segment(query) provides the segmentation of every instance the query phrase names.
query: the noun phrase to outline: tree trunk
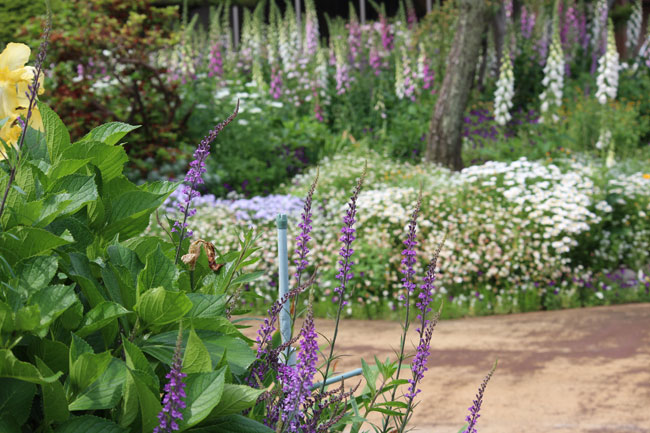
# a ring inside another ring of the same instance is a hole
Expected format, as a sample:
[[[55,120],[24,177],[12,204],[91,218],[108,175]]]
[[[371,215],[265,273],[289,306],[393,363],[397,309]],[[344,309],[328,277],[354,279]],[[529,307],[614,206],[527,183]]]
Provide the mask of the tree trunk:
[[[485,30],[487,19],[487,8],[485,0],[459,0],[460,13],[456,27],[454,40],[446,61],[447,67],[444,78],[432,116],[427,139],[426,160],[440,163],[455,170],[460,170],[463,166],[461,154],[462,143],[461,138],[463,116],[468,101],[470,89],[473,81],[482,37]]]

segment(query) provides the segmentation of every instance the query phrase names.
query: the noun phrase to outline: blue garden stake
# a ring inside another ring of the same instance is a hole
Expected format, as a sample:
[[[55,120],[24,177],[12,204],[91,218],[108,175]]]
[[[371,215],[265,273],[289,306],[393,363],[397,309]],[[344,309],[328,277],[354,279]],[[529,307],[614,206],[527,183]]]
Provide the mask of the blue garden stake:
[[[276,223],[278,231],[278,251],[279,299],[287,294],[289,290],[288,275],[288,262],[287,233],[288,219],[286,214],[279,214],[276,218]],[[291,338],[292,328],[291,317],[289,307],[290,303],[288,299],[284,304],[279,314],[279,318],[281,338],[283,343],[287,342]],[[285,356],[289,355],[291,349],[287,349]],[[291,358],[295,358],[295,354],[291,353]]]
[[[339,382],[345,379],[356,376],[361,375],[363,371],[362,368],[359,368],[342,374],[340,375],[329,377],[325,382],[326,385],[329,385],[333,383]],[[318,388],[322,386],[322,381],[313,384],[311,389],[313,390]]]

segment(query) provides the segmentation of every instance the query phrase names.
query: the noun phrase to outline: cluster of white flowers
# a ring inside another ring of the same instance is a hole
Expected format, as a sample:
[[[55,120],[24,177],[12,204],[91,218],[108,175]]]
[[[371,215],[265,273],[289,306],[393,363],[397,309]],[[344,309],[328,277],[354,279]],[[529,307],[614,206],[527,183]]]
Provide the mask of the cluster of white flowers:
[[[494,109],[495,119],[498,124],[505,125],[511,118],[510,112],[509,112],[513,105],[512,99],[514,95],[514,76],[511,58],[508,50],[504,50],[502,54],[501,64],[499,76],[496,85],[497,87],[495,92]]]
[[[627,23],[626,38],[626,47],[628,51],[628,57],[634,54],[634,50],[636,49],[639,38],[641,32],[642,18],[643,20],[642,11],[642,6],[640,0],[634,0],[632,3],[632,13]]]
[[[562,104],[562,99],[564,82],[565,64],[564,55],[561,44],[559,33],[557,28],[555,28],[547,62],[544,68],[544,78],[542,83],[546,89],[540,94],[542,119],[549,118],[555,123],[559,118],[557,112]]]
[[[596,97],[601,105],[606,103],[608,99],[612,100],[616,98],[619,78],[619,57],[616,45],[614,33],[613,24],[610,19],[608,26],[607,39],[607,47],[605,52],[599,59]]]
[[[601,168],[587,161],[582,163],[546,164],[521,159],[510,163],[494,162],[467,168],[457,174],[430,164],[403,164],[371,152],[362,155],[340,154],[323,160],[319,166],[320,180],[313,201],[313,230],[309,263],[320,264],[317,300],[330,302],[335,270],[321,265],[336,263],[342,219],[350,192],[365,163],[369,166],[363,189],[357,203],[357,232],[352,303],[401,305],[400,266],[402,243],[408,231],[408,220],[417,199],[419,187],[423,184],[423,204],[418,226],[418,272],[422,273],[446,232],[447,238],[439,263],[439,294],[463,296],[466,301],[481,297],[474,292],[478,288],[491,288],[506,300],[516,299],[521,291],[539,292],[541,288],[562,280],[566,292],[573,290],[571,280],[584,278],[590,272],[571,261],[571,252],[580,247],[577,240],[585,236],[600,240],[593,256],[613,263],[634,253],[647,263],[650,253],[650,225],[644,216],[650,212],[650,174],[609,170],[605,188],[592,180],[598,178]],[[198,212],[191,222],[193,231],[203,239],[214,241],[222,252],[237,246],[237,232],[254,225],[261,234],[257,243],[262,256],[258,266],[269,276],[252,284],[252,289],[269,301],[277,296],[269,279],[276,268],[276,236],[272,219],[256,220],[256,209],[236,208],[221,203],[197,205]],[[629,210],[621,224],[634,224],[632,234],[620,245],[620,238],[600,231],[605,221],[611,221],[613,208]],[[304,196],[317,171],[313,168],[295,178],[283,191],[297,197]],[[294,212],[288,228],[292,240],[298,233],[298,215]],[[621,202],[611,202],[611,194],[621,194]]]

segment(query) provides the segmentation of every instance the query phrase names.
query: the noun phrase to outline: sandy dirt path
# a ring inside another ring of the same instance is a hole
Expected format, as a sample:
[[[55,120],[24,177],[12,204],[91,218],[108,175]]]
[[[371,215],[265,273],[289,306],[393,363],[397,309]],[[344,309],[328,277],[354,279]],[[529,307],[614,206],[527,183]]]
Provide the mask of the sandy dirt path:
[[[430,433],[457,433],[464,423],[464,419],[481,382],[497,357],[500,363],[486,391],[478,427],[479,433],[605,433],[650,432],[650,304],[630,305],[449,320],[439,322],[432,340],[429,368],[423,381],[419,404],[413,418],[414,431]],[[336,369],[340,373],[358,367],[361,356],[370,362],[375,354],[382,360],[389,356],[394,357],[401,330],[399,323],[382,321],[343,320],[339,333],[336,354],[349,354],[338,362]],[[316,320],[317,330],[330,338],[333,332],[333,320]]]

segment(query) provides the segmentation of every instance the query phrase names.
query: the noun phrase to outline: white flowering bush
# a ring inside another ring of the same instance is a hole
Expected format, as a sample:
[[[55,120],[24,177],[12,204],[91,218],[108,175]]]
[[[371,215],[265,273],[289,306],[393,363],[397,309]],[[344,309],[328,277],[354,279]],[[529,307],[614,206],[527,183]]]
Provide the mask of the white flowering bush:
[[[645,216],[650,210],[650,175],[616,166],[604,176],[602,165],[588,161],[548,164],[521,159],[513,162],[491,162],[455,173],[429,164],[402,164],[371,152],[365,154],[341,154],[323,160],[319,168],[319,184],[313,202],[312,262],[336,263],[342,215],[345,211],[350,186],[367,160],[368,172],[364,189],[358,200],[358,235],[355,245],[356,277],[351,282],[355,290],[348,292],[347,314],[384,315],[399,306],[402,293],[399,270],[400,256],[395,256],[407,234],[408,216],[415,204],[420,186],[423,190],[422,214],[418,239],[422,269],[446,234],[446,243],[441,253],[438,297],[445,300],[447,314],[517,311],[579,305],[586,302],[605,302],[608,298],[588,286],[596,286],[595,280],[624,266],[646,276],[650,242],[650,224]],[[262,254],[259,266],[270,279],[251,284],[250,288],[267,301],[276,298],[273,273],[276,268],[276,235],[273,219],[277,211],[289,214],[291,239],[298,233],[299,203],[316,174],[313,169],[298,176],[277,195],[264,200],[212,200],[200,205],[194,223],[196,236],[215,242],[219,249],[226,251],[237,242],[237,231],[252,225],[257,226]],[[316,309],[323,315],[333,306],[334,270],[319,269]],[[273,202],[274,209],[260,214],[260,208],[269,209]]]

